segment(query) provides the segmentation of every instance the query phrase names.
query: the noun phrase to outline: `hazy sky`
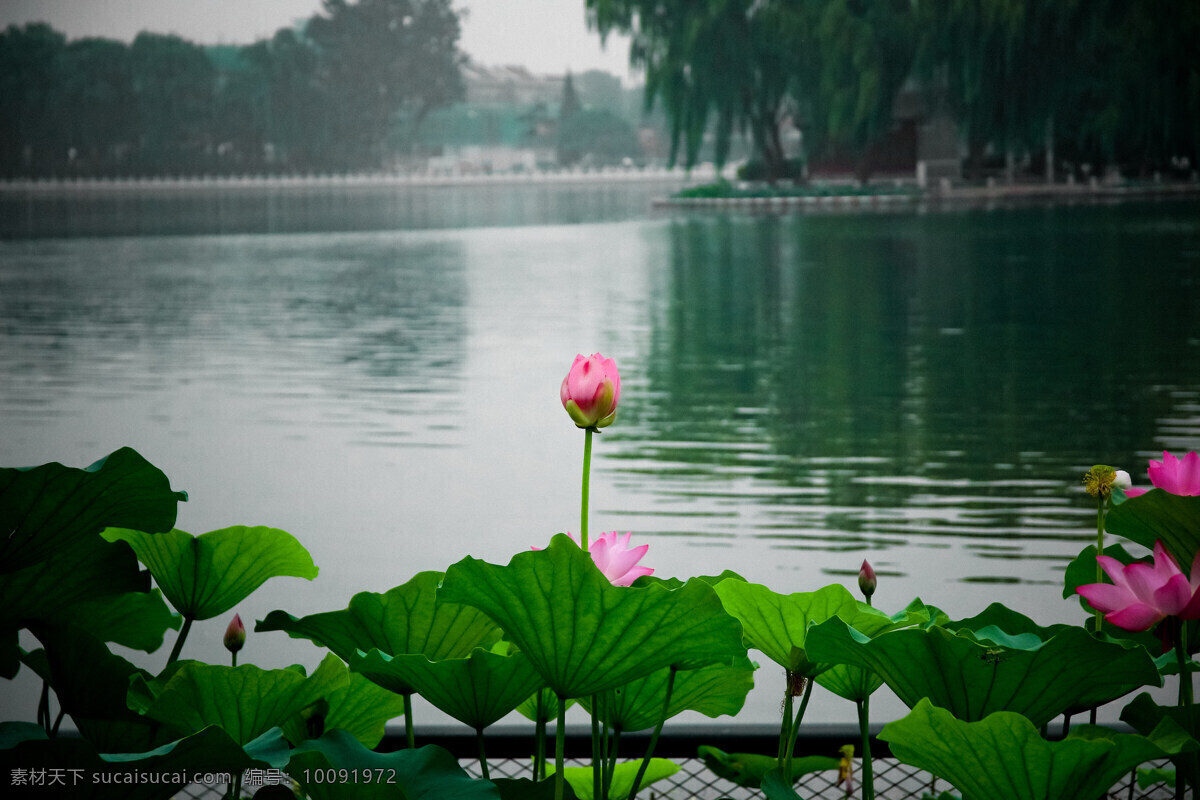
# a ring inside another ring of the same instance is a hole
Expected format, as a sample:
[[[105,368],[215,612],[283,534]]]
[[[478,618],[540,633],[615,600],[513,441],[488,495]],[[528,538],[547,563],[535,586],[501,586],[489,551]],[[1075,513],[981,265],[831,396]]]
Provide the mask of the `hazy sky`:
[[[0,28],[32,21],[45,21],[72,39],[93,35],[129,41],[140,31],[173,33],[198,43],[250,43],[317,12],[321,6],[320,0],[0,0]],[[475,60],[484,65],[523,64],[535,72],[560,74],[569,69],[575,73],[594,68],[605,70],[628,80],[628,41],[620,37],[611,37],[603,48],[598,33],[587,30],[583,0],[458,0],[453,7],[467,10],[459,46]]]

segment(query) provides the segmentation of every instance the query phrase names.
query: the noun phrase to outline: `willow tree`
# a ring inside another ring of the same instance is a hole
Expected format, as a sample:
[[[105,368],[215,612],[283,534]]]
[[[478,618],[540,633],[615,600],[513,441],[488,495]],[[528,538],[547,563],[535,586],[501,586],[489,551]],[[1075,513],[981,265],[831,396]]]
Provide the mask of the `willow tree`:
[[[751,0],[586,0],[590,21],[603,35],[615,30],[631,35],[631,63],[645,71],[647,108],[659,99],[670,121],[672,163],[677,161],[681,148],[688,167],[697,163],[710,120],[714,122],[713,158],[719,166],[727,160],[734,131],[747,131],[770,180],[784,174],[786,160],[781,129],[794,110],[791,88],[796,72],[797,17],[782,3]]]

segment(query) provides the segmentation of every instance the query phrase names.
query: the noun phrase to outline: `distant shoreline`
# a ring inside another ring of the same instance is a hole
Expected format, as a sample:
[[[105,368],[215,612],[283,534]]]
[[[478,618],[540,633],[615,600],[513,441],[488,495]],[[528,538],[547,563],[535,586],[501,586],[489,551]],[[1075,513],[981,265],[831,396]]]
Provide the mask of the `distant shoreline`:
[[[0,194],[53,194],[116,193],[155,191],[173,192],[347,188],[382,188],[535,185],[561,185],[585,183],[666,183],[684,185],[703,183],[716,179],[716,172],[710,165],[691,170],[658,168],[608,168],[518,173],[426,174],[363,173],[308,175],[176,176],[110,178],[28,179],[0,180]]]

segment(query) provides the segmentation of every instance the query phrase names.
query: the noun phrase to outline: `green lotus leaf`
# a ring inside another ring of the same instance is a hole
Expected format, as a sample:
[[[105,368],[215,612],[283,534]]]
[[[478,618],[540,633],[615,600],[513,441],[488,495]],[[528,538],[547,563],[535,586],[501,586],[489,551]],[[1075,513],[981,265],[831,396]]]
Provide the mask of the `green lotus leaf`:
[[[719,776],[740,786],[752,788],[759,788],[769,772],[778,770],[778,761],[776,757],[757,754],[737,753],[727,753],[713,746],[699,746],[698,755],[710,770]],[[806,756],[792,759],[792,773],[794,777],[814,772],[840,769],[840,762],[838,758],[823,756]]]
[[[350,662],[351,669],[388,688],[393,684],[415,687],[416,691],[433,705],[462,723],[478,730],[487,727],[513,710],[543,685],[541,678],[523,653],[518,652],[506,656],[477,648],[468,658],[431,661],[422,654],[403,654],[391,656],[374,649],[368,653],[355,655]]]
[[[804,650],[809,623],[820,622],[837,616],[852,620],[859,614],[860,604],[842,585],[833,584],[812,592],[781,595],[762,585],[726,580],[714,587],[727,611],[742,623],[746,646],[759,650],[789,672],[813,677],[832,664],[813,664]]]
[[[1161,684],[1154,662],[1144,648],[1123,643],[1100,641],[1082,629],[1069,627],[1046,641],[1020,648],[976,641],[969,632],[953,633],[941,627],[901,629],[871,639],[834,618],[808,630],[808,649],[815,659],[857,665],[875,671],[910,709],[925,697],[963,720],[976,721],[1000,709],[1024,714],[1039,727],[1067,709],[1084,707],[1115,699],[1141,686]]]
[[[387,655],[422,654],[435,661],[467,657],[476,647],[489,645],[499,638],[500,632],[495,623],[483,612],[465,605],[438,601],[437,588],[443,576],[438,572],[421,572],[404,584],[383,594],[364,592],[354,595],[347,609],[296,618],[280,610],[273,611],[255,625],[256,632],[283,630],[294,638],[306,638],[329,649],[349,663],[358,651],[366,652],[375,649]],[[414,687],[393,683],[393,690],[410,694]]]
[[[290,576],[312,580],[319,573],[307,550],[290,534],[281,530],[265,527],[234,526],[195,536],[177,529],[164,534],[151,535],[137,530],[110,527],[101,534],[109,541],[125,541],[131,546],[141,562],[147,566],[161,590],[175,608],[187,618],[198,620],[209,619],[228,612],[271,577]]]
[[[1109,532],[1125,537],[1153,551],[1155,541],[1161,540],[1166,548],[1185,572],[1190,568],[1200,548],[1200,496],[1183,496],[1171,494],[1161,489],[1152,489],[1144,494],[1113,505],[1106,518],[1106,527]]]
[[[696,711],[712,718],[724,715],[735,716],[743,707],[747,694],[753,687],[754,664],[744,654],[729,664],[713,664],[699,669],[676,672],[667,713],[667,719],[689,710]],[[645,730],[655,727],[660,722],[671,668],[666,668],[631,682],[618,689],[605,691],[601,696],[600,719],[615,729],[624,732]],[[593,707],[591,696],[579,700],[590,713]]]
[[[650,575],[645,575],[636,579],[632,585],[639,588],[657,585],[672,590],[681,588],[687,581],[676,577],[667,578]],[[713,586],[725,580],[736,580],[744,582],[746,579],[737,573],[730,570],[726,570],[715,576],[697,576],[689,579],[703,582]]]
[[[1097,553],[1095,544],[1086,546],[1068,565],[1064,575],[1064,587],[1062,595],[1065,600],[1077,596],[1083,608],[1090,613],[1094,611],[1082,596],[1078,595],[1076,591],[1079,586],[1096,583]],[[1122,544],[1116,543],[1104,547],[1104,555],[1114,558],[1123,564],[1129,564],[1138,559],[1127,551]]]
[[[389,800],[413,798],[468,800],[500,800],[499,790],[491,782],[472,779],[459,765],[454,756],[444,749],[433,745],[387,753],[375,753],[343,730],[330,730],[318,739],[304,742],[293,751],[287,770],[289,776],[300,783],[304,795],[312,800]],[[335,777],[340,769],[355,774],[355,782]]]
[[[180,620],[167,607],[158,591],[150,588],[149,574],[141,569],[134,554],[126,544],[107,542],[97,534],[76,540],[71,548],[23,569],[8,573],[0,579],[0,629],[15,630],[40,624],[55,625],[73,623],[88,630],[95,638],[150,652],[160,647],[167,628],[179,628]]]
[[[376,747],[386,734],[386,723],[405,714],[403,698],[371,681],[363,675],[351,672],[346,686],[330,693],[323,701],[308,707],[283,727],[286,737],[294,743],[318,737],[328,730],[337,729],[345,730],[369,748]]]
[[[613,587],[587,555],[568,537],[559,533],[545,550],[517,554],[506,567],[468,557],[449,568],[438,595],[446,600],[473,606],[488,614],[530,660],[548,684],[560,697],[579,698],[622,685],[669,666],[693,668],[729,660],[744,653],[740,626],[724,610],[712,587],[701,581],[690,581],[674,592],[655,585],[645,588]]]
[[[613,798],[627,798],[641,765],[640,760],[617,764],[614,770],[609,795]],[[593,771],[592,767],[565,767],[563,777],[580,800],[594,800]],[[639,785],[639,790],[657,781],[662,780],[678,772],[680,768],[677,764],[666,759],[656,757],[651,759],[646,771]],[[555,764],[551,763],[547,765],[547,776],[555,774]]]
[[[1137,768],[1137,784],[1138,788],[1144,790],[1149,789],[1158,784],[1165,784],[1170,787],[1174,787],[1177,776],[1177,771],[1173,769],[1155,768]]]
[[[859,605],[858,612],[849,622],[858,632],[870,638],[874,638],[884,633],[902,628],[928,625],[939,616],[936,609],[932,611],[917,598],[906,608],[892,616],[864,604]],[[853,664],[835,664],[821,672],[813,679],[821,686],[851,702],[860,702],[870,697],[883,683],[882,678],[872,670]]]
[[[44,667],[49,675],[49,680],[62,709],[69,715],[82,735],[102,752],[144,752],[191,732],[156,723],[131,709],[127,703],[131,680],[147,681],[151,676],[109,650],[108,646],[77,626],[39,626],[33,631],[45,648],[27,655],[29,659],[44,657]]]
[[[238,745],[220,728],[210,727],[182,739],[167,743],[153,750],[137,753],[98,753],[93,743],[83,738],[61,737],[53,739],[31,738],[0,748],[0,768],[10,774],[13,769],[57,771],[64,786],[33,786],[26,791],[29,797],[65,796],[98,800],[164,800],[174,796],[191,781],[188,777],[197,773],[239,773],[247,769],[279,769],[287,763],[288,749],[277,728],[242,747]],[[157,777],[156,783],[132,780],[136,775]],[[5,796],[24,796],[19,787],[10,787]]]
[[[539,719],[538,700],[540,694],[541,704],[540,719],[544,722],[551,722],[556,720],[559,712],[559,697],[548,687],[535,692],[517,706],[516,710],[531,721],[536,723]],[[574,700],[566,700],[567,708],[574,704]]]
[[[153,532],[168,531],[174,525],[178,502],[187,500],[186,493],[172,491],[165,475],[131,448],[122,448],[84,469],[72,468],[53,463],[31,468],[0,468],[0,529],[6,532],[0,543],[0,573],[8,573],[23,569],[72,548],[79,542],[95,535],[107,527],[128,527]]]
[[[1191,710],[1177,706],[1160,706],[1146,693],[1141,693],[1121,711],[1120,719],[1143,735],[1152,736],[1155,730],[1165,730],[1169,725],[1197,745],[1196,749],[1182,749],[1171,756],[1177,772],[1193,787],[1200,786],[1200,736],[1200,707],[1193,706]]]
[[[946,780],[963,793],[964,800],[1091,800],[1104,795],[1118,780],[1144,761],[1166,757],[1190,745],[1177,737],[1122,734],[1096,726],[1078,725],[1064,741],[1052,742],[1043,741],[1034,723],[1021,714],[1000,711],[975,722],[965,722],[922,699],[906,717],[886,725],[878,738],[888,742],[893,756],[905,763],[924,769]]]
[[[310,677],[295,669],[264,670],[254,665],[227,667],[190,662],[179,668],[163,686],[146,710],[146,715],[192,733],[214,724],[220,726],[237,742],[246,743],[274,727],[283,725],[303,709],[347,685],[348,673],[344,664],[329,653]]]

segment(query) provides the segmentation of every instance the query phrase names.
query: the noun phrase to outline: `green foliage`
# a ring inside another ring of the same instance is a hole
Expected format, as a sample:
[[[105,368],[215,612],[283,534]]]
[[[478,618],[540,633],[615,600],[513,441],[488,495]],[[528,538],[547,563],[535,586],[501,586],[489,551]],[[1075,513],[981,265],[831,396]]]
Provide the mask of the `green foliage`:
[[[910,709],[925,698],[966,721],[977,721],[998,710],[1019,712],[1039,727],[1064,711],[1080,709],[1110,701],[1144,685],[1161,685],[1156,666],[1144,648],[1126,643],[1099,641],[1081,628],[1069,627],[1043,641],[1033,634],[1011,637],[996,629],[983,632],[960,631],[958,635],[940,627],[902,629],[870,639],[836,618],[809,630],[808,646],[815,659],[858,665],[875,671]]]
[[[674,592],[653,585],[646,588],[614,587],[570,538],[556,534],[547,550],[520,553],[506,566],[497,566],[468,557],[449,568],[438,595],[444,599],[476,607],[488,614],[531,661],[550,687],[563,698],[576,698],[615,688],[668,666],[695,668],[743,655],[739,625],[725,612],[712,588],[701,581],[690,581]]]
[[[1188,741],[1190,745],[1170,754],[1176,773],[1176,778],[1180,777],[1193,787],[1200,787],[1200,709],[1194,706],[1192,708],[1159,706],[1147,693],[1139,695],[1122,710],[1119,718],[1144,736],[1154,736],[1156,732],[1170,732]]]
[[[444,574],[436,572],[424,572],[383,594],[363,592],[353,596],[347,609],[296,618],[280,610],[273,611],[254,628],[258,632],[282,630],[294,638],[307,638],[327,648],[348,662],[360,651],[378,650],[387,655],[420,653],[434,661],[453,658],[466,658],[477,646],[489,646],[499,638],[501,632],[486,614],[468,606],[439,600],[436,590]],[[392,681],[393,691],[412,692]]]
[[[618,763],[613,771],[609,797],[616,798],[628,797],[641,764],[640,761]],[[594,796],[593,768],[589,767],[565,767],[564,772],[565,779],[579,800],[593,800]],[[639,790],[655,782],[671,776],[679,771],[679,766],[669,760],[661,758],[652,758],[644,775],[638,786]],[[548,764],[547,769],[548,776],[554,773],[554,764]]]
[[[152,535],[136,530],[109,528],[102,534],[107,541],[123,541],[129,544],[175,608],[187,618],[198,620],[209,619],[225,613],[247,597],[270,577],[291,576],[312,580],[319,572],[306,549],[286,531],[265,527],[234,526],[195,536],[177,529],[164,534]]]
[[[1200,497],[1173,495],[1161,489],[1153,489],[1140,496],[1129,498],[1113,507],[1107,516],[1107,528],[1110,532],[1127,538],[1151,550],[1159,539],[1183,570],[1189,569],[1200,549]]]
[[[614,113],[606,110],[583,109],[561,119],[558,128],[558,159],[560,164],[571,165],[581,162],[591,165],[608,165],[621,163],[623,159],[639,157],[640,149],[637,134],[632,125]]]
[[[727,753],[713,746],[699,746],[698,754],[708,768],[717,775],[740,786],[755,788],[765,785],[763,780],[772,772],[776,773],[775,782],[782,783],[782,779],[778,775],[778,761],[775,757],[756,754],[738,753]],[[806,756],[792,759],[791,772],[794,777],[814,772],[839,769],[840,762],[838,758],[822,756]]]
[[[434,745],[383,754],[371,751],[345,732],[333,730],[318,739],[301,743],[293,752],[287,768],[288,775],[298,781],[304,794],[314,800],[367,800],[400,798],[461,798],[465,800],[498,800],[500,793],[492,783],[472,780],[449,752]],[[356,782],[327,779],[327,775],[336,775],[338,770],[355,771],[361,778]],[[370,781],[362,779],[369,771]]]
[[[468,657],[431,661],[421,653],[388,655],[376,649],[352,658],[350,667],[381,686],[398,691],[394,686],[411,687],[434,706],[466,725],[477,730],[487,727],[515,709],[523,701],[542,686],[541,678],[525,656],[520,651],[507,655],[476,648]]]
[[[1168,731],[1157,732],[1150,737],[1121,734],[1096,726],[1077,726],[1064,741],[1054,742],[1043,741],[1032,721],[1017,713],[996,712],[977,722],[964,722],[923,698],[908,716],[885,726],[879,737],[888,742],[894,756],[904,762],[928,771],[950,782],[963,793],[964,800],[983,800],[1000,797],[1022,800],[1088,800],[1105,794],[1113,784],[1141,762],[1196,748],[1196,744]]]
[[[747,694],[753,687],[754,666],[746,656],[740,656],[730,664],[713,664],[697,669],[678,672],[675,677],[666,716],[667,720],[687,710],[696,711],[712,718],[724,715],[735,716],[743,707]],[[663,719],[663,708],[670,672],[668,667],[600,695],[599,718],[615,730],[625,732],[651,729]],[[591,697],[583,697],[579,702],[591,713],[594,707]]]
[[[717,585],[716,590],[727,611],[742,623],[746,645],[761,652],[788,672],[813,677],[833,665],[812,663],[805,651],[809,623],[821,622],[837,616],[853,620],[859,613],[859,603],[841,584],[832,584],[814,592],[780,595],[764,586],[737,581],[725,581]]]
[[[32,468],[0,468],[0,528],[7,532],[0,544],[0,573],[10,573],[38,563],[67,550],[110,526],[135,528],[153,533],[170,530],[175,520],[177,502],[187,500],[186,493],[172,491],[165,475],[130,448],[122,448],[83,470],[52,463]]]
[[[265,670],[253,665],[230,667],[211,665],[198,662],[185,662],[158,691],[146,711],[147,716],[191,733],[213,725],[221,727],[237,742],[245,744],[273,728],[284,724],[306,707],[348,684],[348,673],[340,660],[329,653],[310,677],[297,669]]]

